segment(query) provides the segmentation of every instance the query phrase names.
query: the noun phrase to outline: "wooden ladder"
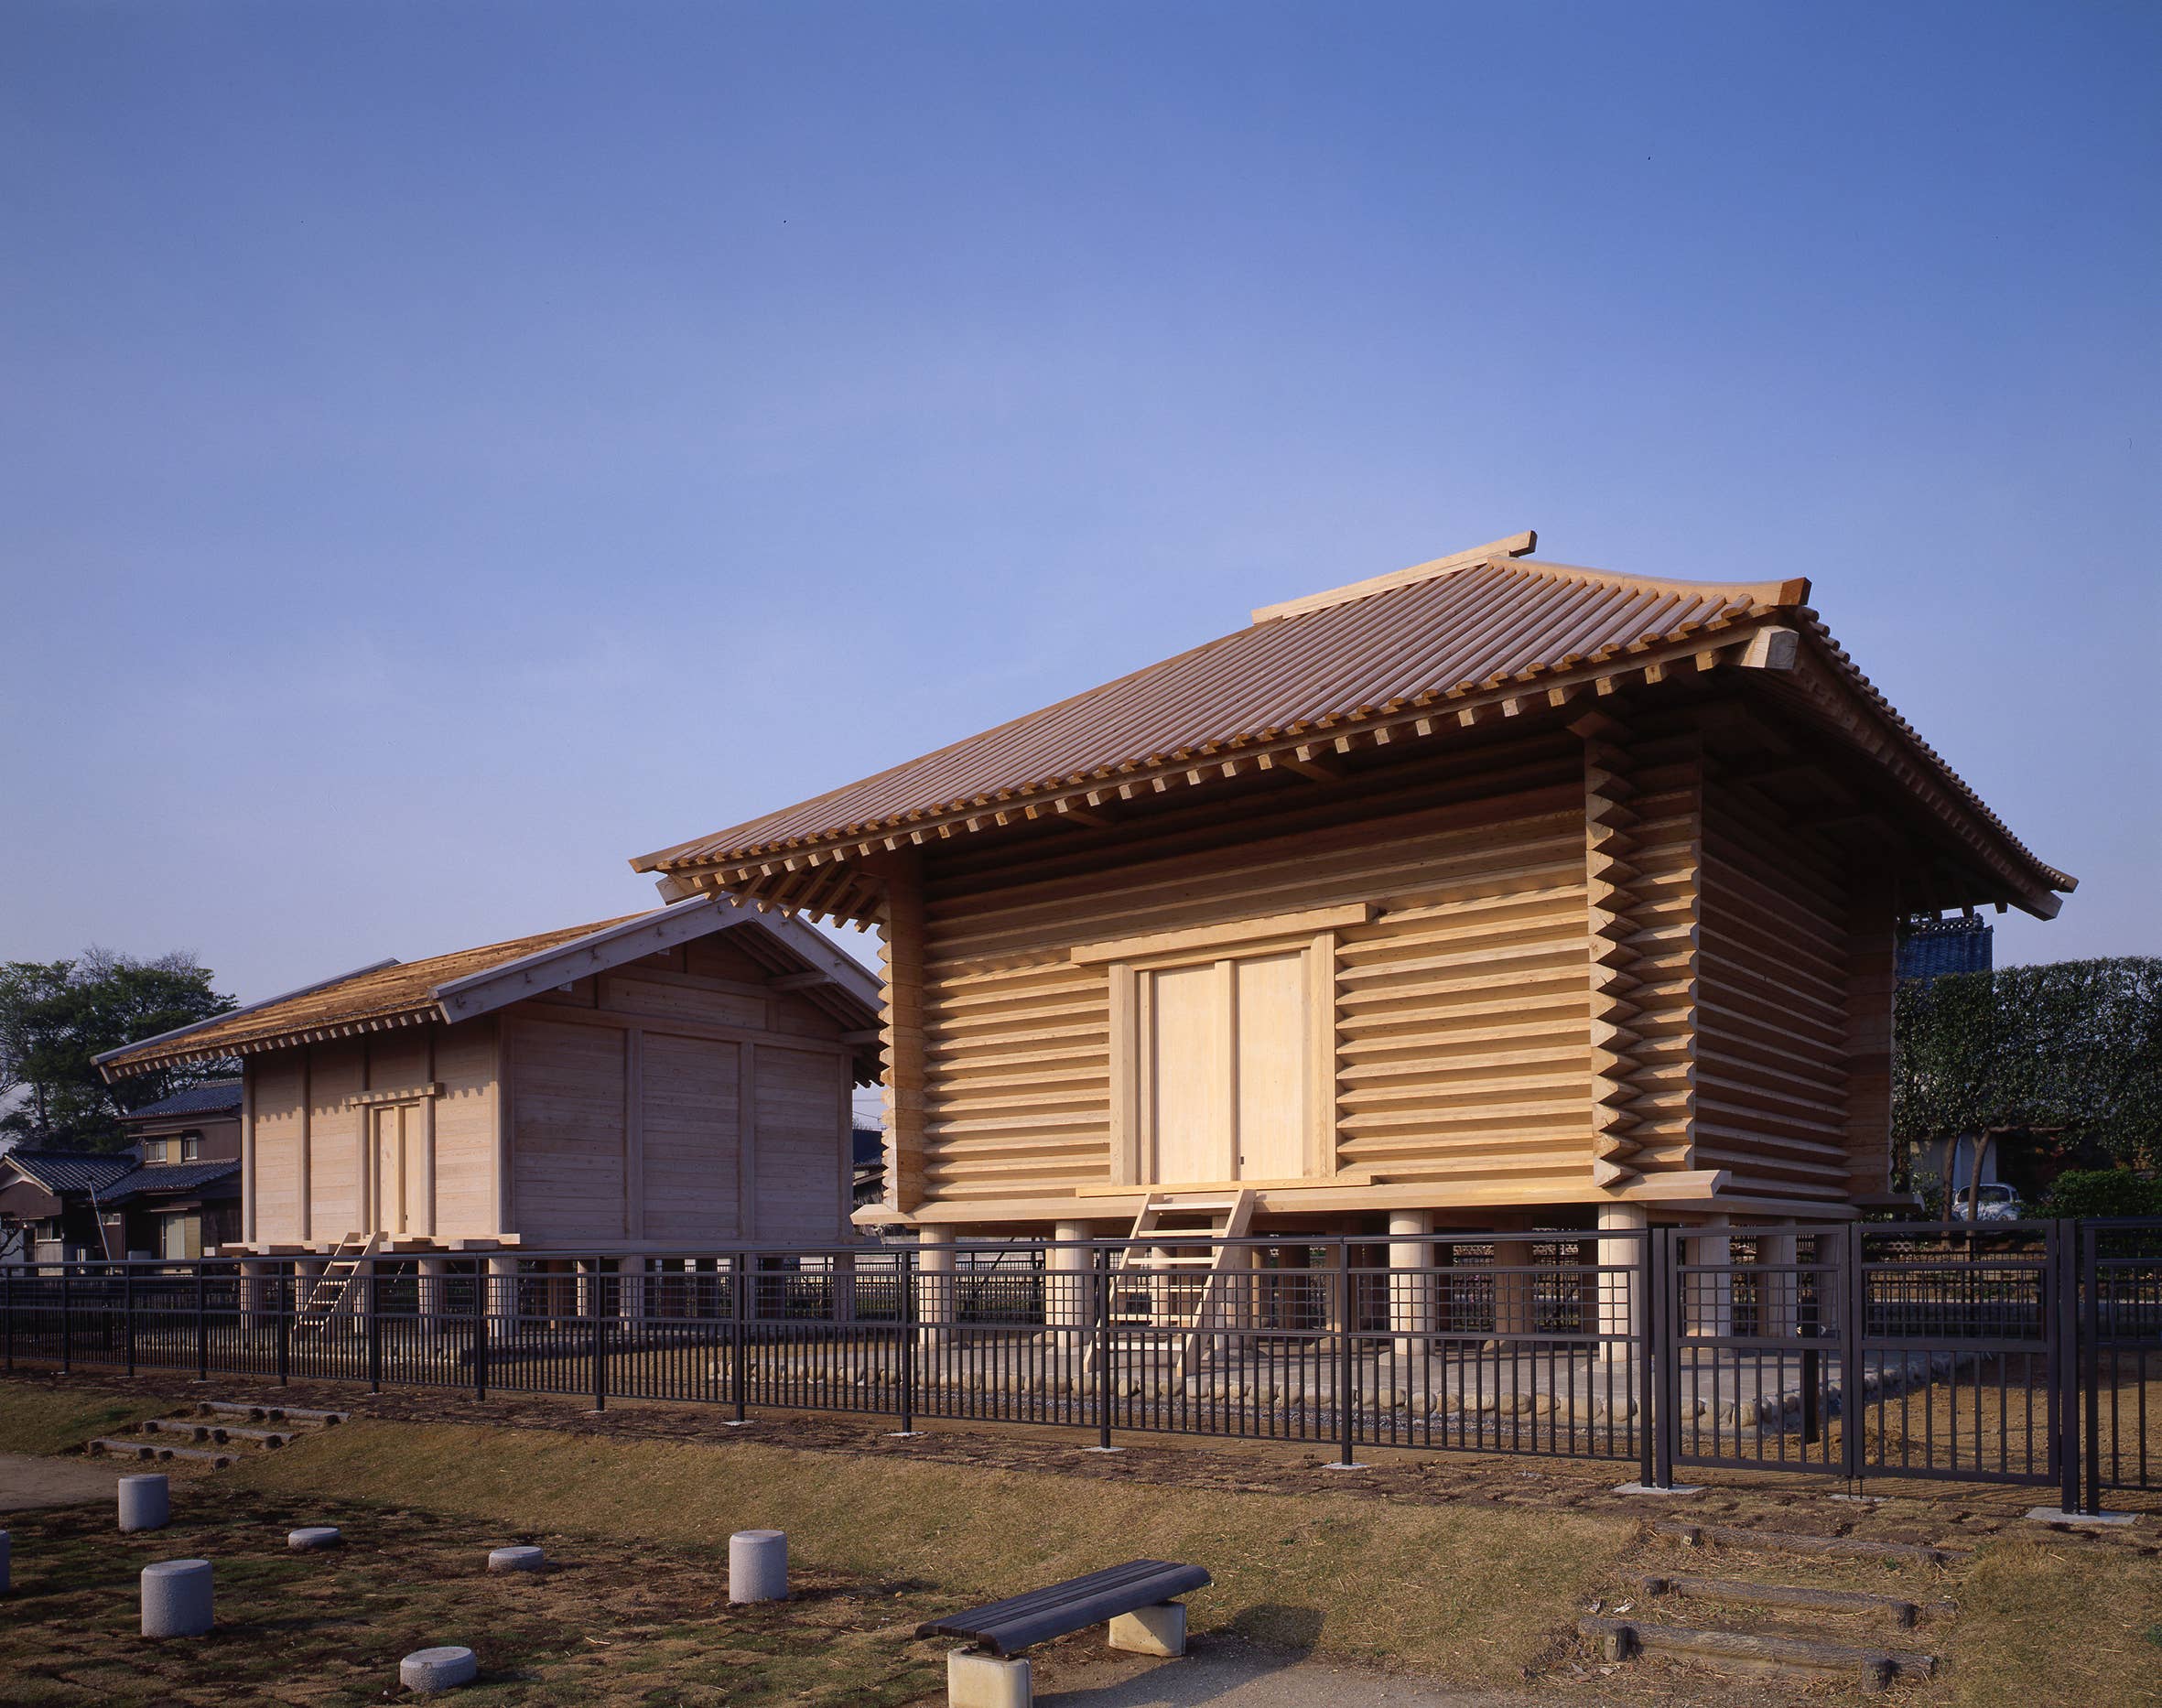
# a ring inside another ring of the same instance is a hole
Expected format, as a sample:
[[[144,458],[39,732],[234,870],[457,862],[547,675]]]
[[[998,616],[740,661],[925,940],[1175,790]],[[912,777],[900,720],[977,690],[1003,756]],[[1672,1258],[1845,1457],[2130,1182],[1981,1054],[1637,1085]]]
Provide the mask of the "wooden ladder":
[[[322,1273],[314,1280],[297,1307],[293,1325],[294,1331],[321,1331],[337,1313],[360,1277],[365,1260],[375,1252],[384,1236],[378,1231],[366,1234],[348,1233],[339,1242]]]
[[[1149,1192],[1136,1217],[1127,1244],[1115,1255],[1107,1281],[1113,1291],[1108,1308],[1114,1323],[1142,1324],[1154,1335],[1176,1338],[1178,1349],[1173,1369],[1173,1381],[1183,1382],[1190,1364],[1195,1362],[1220,1290],[1218,1283],[1232,1269],[1243,1266],[1244,1249],[1220,1243],[1244,1236],[1250,1229],[1256,1194],[1240,1187],[1227,1195]],[[1147,1276],[1150,1304],[1145,1313],[1120,1310],[1119,1290],[1122,1277]],[[1200,1283],[1190,1295],[1191,1308],[1178,1313],[1166,1306],[1188,1281]],[[1167,1218],[1199,1219],[1199,1226],[1168,1227]],[[1084,1369],[1092,1369],[1097,1348],[1090,1346]],[[1138,1244],[1152,1234],[1162,1238],[1145,1246]],[[1205,1249],[1194,1250],[1194,1243],[1210,1241]]]

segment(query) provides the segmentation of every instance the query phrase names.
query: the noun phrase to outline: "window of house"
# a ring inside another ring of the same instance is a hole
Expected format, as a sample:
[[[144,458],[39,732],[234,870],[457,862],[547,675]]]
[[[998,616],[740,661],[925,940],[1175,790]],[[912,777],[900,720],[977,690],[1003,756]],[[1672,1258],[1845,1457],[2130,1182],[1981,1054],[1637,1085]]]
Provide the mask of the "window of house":
[[[1075,958],[1107,961],[1110,984],[1113,1133],[1112,1184],[1162,1186],[1301,1181],[1334,1173],[1334,1026],[1335,925],[1368,917],[1368,909],[1335,909],[1085,946]]]
[[[189,1132],[182,1135],[179,1141],[180,1162],[199,1161],[201,1140],[200,1133]]]
[[[168,1162],[168,1141],[162,1139],[146,1140],[142,1146],[144,1164],[160,1164]]]

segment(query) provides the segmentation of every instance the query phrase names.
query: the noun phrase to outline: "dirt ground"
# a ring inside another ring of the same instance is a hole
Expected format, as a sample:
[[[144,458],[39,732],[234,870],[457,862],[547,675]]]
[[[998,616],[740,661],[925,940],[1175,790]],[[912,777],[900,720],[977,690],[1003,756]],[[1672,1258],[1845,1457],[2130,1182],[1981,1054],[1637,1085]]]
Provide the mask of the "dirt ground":
[[[116,1480],[133,1467],[107,1462],[31,1454],[0,1453],[0,1512],[16,1512],[114,1499]]]

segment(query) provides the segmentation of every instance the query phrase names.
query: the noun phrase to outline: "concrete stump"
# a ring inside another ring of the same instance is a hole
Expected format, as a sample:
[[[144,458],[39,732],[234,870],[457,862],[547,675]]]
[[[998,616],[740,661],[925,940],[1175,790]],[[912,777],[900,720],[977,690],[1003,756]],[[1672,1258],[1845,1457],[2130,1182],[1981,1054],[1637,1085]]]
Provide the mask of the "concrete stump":
[[[539,1546],[523,1545],[511,1545],[492,1550],[488,1556],[487,1570],[495,1573],[541,1571],[545,1562],[544,1551]],[[422,1651],[431,1653],[439,1651]]]
[[[1108,1624],[1108,1645],[1115,1649],[1159,1657],[1178,1657],[1186,1653],[1187,1611],[1184,1603],[1172,1602],[1114,1616]]]
[[[296,1529],[288,1533],[288,1548],[295,1551],[313,1551],[328,1550],[338,1546],[342,1539],[339,1527],[319,1526]]]
[[[733,1604],[748,1604],[787,1599],[787,1550],[785,1531],[769,1530],[738,1531],[730,1536],[729,1552],[729,1600]]]
[[[143,1474],[121,1477],[117,1482],[118,1528],[124,1532],[162,1529],[169,1520],[169,1481],[165,1474]]]
[[[477,1659],[471,1649],[460,1646],[444,1646],[415,1651],[400,1660],[399,1681],[405,1689],[425,1693],[448,1690],[471,1682],[477,1675]]]
[[[948,1653],[948,1708],[1032,1708],[1032,1670],[1028,1658],[1001,1658],[962,1649]]]
[[[199,1558],[155,1562],[140,1573],[141,1635],[150,1638],[189,1637],[206,1634],[213,1624],[213,1585],[211,1562]]]

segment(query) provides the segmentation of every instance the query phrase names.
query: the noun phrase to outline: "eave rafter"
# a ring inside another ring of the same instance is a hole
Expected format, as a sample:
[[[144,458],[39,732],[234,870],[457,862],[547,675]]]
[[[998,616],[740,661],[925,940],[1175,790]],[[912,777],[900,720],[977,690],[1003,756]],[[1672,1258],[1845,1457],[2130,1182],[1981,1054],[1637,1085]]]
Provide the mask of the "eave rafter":
[[[1419,696],[1316,727],[1227,739],[1205,753],[1194,749],[999,793],[999,796],[922,809],[880,824],[853,826],[827,837],[710,864],[686,859],[651,862],[665,898],[725,892],[783,912],[859,925],[879,922],[882,886],[859,877],[819,884],[813,876],[881,853],[899,852],[957,836],[1102,808],[1175,790],[1218,784],[1253,772],[1283,771],[1324,786],[1346,778],[1346,758],[1367,750],[1445,739],[1449,733],[1580,705],[1592,706],[1622,692],[1725,669],[1785,670],[1795,658],[1794,632],[1773,623],[1774,611],[1761,607],[1736,620],[1721,619],[1670,639],[1604,648],[1564,671],[1538,666],[1517,676]]]

